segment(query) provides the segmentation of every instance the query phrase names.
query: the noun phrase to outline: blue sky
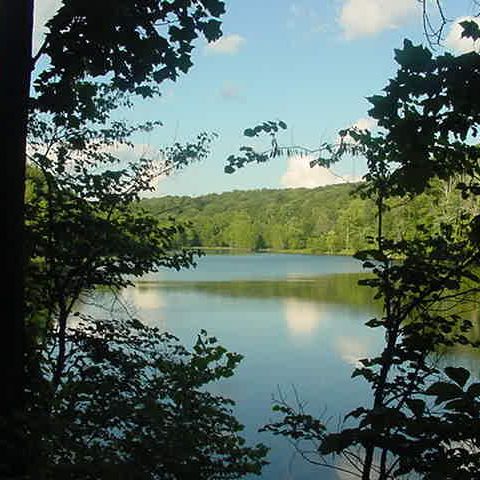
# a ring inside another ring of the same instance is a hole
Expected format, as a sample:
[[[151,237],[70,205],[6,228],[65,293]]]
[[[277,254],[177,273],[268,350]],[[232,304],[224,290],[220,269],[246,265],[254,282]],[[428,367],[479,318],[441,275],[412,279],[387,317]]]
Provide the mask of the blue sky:
[[[216,132],[218,136],[209,158],[159,182],[157,194],[194,195],[238,189],[277,188],[288,186],[314,186],[338,181],[336,177],[323,170],[310,170],[305,159],[276,159],[267,164],[249,166],[230,176],[223,172],[226,157],[246,141],[242,134],[245,128],[267,120],[283,119],[289,126],[281,141],[314,147],[327,140],[334,140],[338,130],[360,121],[361,126],[370,126],[366,120],[369,105],[365,97],[379,92],[396,70],[392,50],[401,46],[404,38],[409,38],[416,43],[425,42],[417,0],[226,0],[227,12],[223,19],[224,38],[211,46],[199,40],[193,57],[194,67],[176,82],[164,85],[162,99],[137,102],[134,110],[124,113],[131,120],[161,120],[165,126],[148,136],[136,139],[140,145],[147,144],[154,148],[171,143],[174,139],[186,142],[202,131]],[[472,13],[469,0],[446,0],[444,4],[451,20]],[[361,175],[363,171],[362,159],[345,159],[333,169],[343,176]],[[38,26],[53,12],[59,0],[37,0]],[[458,51],[463,48],[454,31],[446,41],[447,46]]]

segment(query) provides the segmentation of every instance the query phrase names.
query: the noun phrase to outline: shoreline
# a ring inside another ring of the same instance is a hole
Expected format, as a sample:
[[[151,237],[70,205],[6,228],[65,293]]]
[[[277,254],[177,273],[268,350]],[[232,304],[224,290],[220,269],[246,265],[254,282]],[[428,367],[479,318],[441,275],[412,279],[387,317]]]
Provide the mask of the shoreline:
[[[333,256],[352,257],[355,252],[341,253],[332,253],[313,251],[310,249],[263,249],[255,250],[233,247],[190,246],[192,247],[185,247],[183,248],[196,249],[203,251],[207,254],[258,254],[266,253],[267,254],[280,254],[301,255],[324,256]]]

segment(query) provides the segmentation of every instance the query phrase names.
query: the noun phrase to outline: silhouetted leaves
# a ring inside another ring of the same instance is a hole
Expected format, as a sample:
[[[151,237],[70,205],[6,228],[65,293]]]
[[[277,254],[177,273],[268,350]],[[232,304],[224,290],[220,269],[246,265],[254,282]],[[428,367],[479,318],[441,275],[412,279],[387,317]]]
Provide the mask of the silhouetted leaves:
[[[357,152],[366,156],[368,171],[360,192],[374,203],[377,217],[377,231],[371,247],[355,254],[374,274],[358,283],[374,290],[375,297],[383,303],[383,316],[367,321],[367,327],[384,329],[385,343],[381,353],[374,358],[361,360],[351,377],[362,377],[371,385],[372,406],[355,408],[346,418],[347,424],[336,431],[324,432],[317,445],[320,464],[328,464],[322,455],[334,453],[342,456],[353,467],[349,470],[353,475],[360,471],[362,478],[371,478],[377,471],[380,478],[397,478],[412,475],[422,478],[478,479],[480,433],[480,407],[478,382],[467,387],[471,374],[465,367],[447,366],[442,370],[433,359],[439,351],[459,346],[479,348],[471,331],[472,324],[457,312],[474,308],[471,300],[478,306],[480,245],[477,225],[479,216],[477,178],[479,174],[480,149],[469,141],[477,134],[480,121],[480,107],[477,92],[480,81],[480,55],[471,53],[455,57],[448,54],[434,58],[429,50],[405,40],[403,48],[394,53],[400,69],[381,94],[371,97],[371,114],[381,128],[376,134],[352,131],[351,137],[357,142]],[[403,234],[396,238],[387,229],[388,215],[396,201],[418,202],[434,185],[445,185],[444,193],[458,189],[466,203],[447,219],[432,222],[425,210],[413,216],[416,224],[411,236]],[[467,24],[470,33],[476,35],[476,27]],[[282,422],[277,422],[277,431],[281,431]]]
[[[461,22],[460,21],[460,25],[463,29],[461,36],[463,38],[470,38],[475,41],[479,39],[480,37],[480,28],[478,23],[472,20],[465,20]]]
[[[151,131],[159,122],[133,126],[110,118],[111,109],[106,105],[104,122],[70,123],[61,127],[48,115],[31,114],[26,214],[29,263],[27,269],[28,324],[32,338],[30,377],[29,427],[37,460],[30,465],[35,477],[80,479],[233,478],[260,473],[267,449],[261,444],[250,448],[239,434],[243,427],[232,414],[232,400],[208,393],[206,385],[231,376],[242,356],[229,352],[203,331],[190,352],[173,337],[132,319],[124,321],[118,312],[110,312],[108,319],[93,318],[81,313],[83,301],[96,297],[102,287],[117,292],[143,274],[163,268],[181,269],[193,266],[200,251],[178,247],[177,238],[184,233],[186,227],[171,217],[159,219],[142,209],[139,203],[140,195],[154,188],[153,180],[171,173],[207,156],[213,136],[202,132],[192,143],[178,143],[130,162],[122,158],[122,149],[134,154],[132,134]]]
[[[212,383],[231,376],[241,359],[240,355],[228,351],[202,331],[191,349],[184,347],[174,336],[146,326],[136,319],[96,319],[80,314],[78,326],[67,330],[67,347],[71,354],[66,364],[63,381],[54,394],[51,410],[52,421],[46,426],[41,417],[41,404],[32,408],[39,415],[37,427],[48,427],[43,433],[42,451],[47,459],[36,474],[49,473],[49,478],[133,478],[144,479],[169,478],[175,479],[190,478],[206,479],[223,478],[239,478],[247,474],[260,474],[267,448],[260,444],[249,448],[240,434],[244,427],[234,418],[232,411],[235,402],[209,392],[207,386]],[[56,362],[52,350],[47,350],[41,364],[47,373]]]
[[[35,95],[34,105],[41,110],[55,113],[59,123],[69,123],[102,117],[101,92],[106,85],[112,91],[117,103],[124,93],[148,97],[159,94],[159,84],[166,80],[176,80],[180,72],[187,73],[192,65],[191,56],[195,39],[202,35],[210,42],[218,39],[221,35],[221,23],[219,19],[225,12],[224,2],[219,0],[200,1],[196,0],[166,2],[157,0],[106,0],[99,3],[76,0],[62,0],[59,10],[48,22],[45,41],[38,54],[48,56],[48,67],[41,72],[35,82]],[[89,86],[81,92],[72,87],[82,81]]]
[[[466,369],[462,367],[447,367],[444,371],[449,378],[461,387],[464,387],[470,376],[470,372]]]

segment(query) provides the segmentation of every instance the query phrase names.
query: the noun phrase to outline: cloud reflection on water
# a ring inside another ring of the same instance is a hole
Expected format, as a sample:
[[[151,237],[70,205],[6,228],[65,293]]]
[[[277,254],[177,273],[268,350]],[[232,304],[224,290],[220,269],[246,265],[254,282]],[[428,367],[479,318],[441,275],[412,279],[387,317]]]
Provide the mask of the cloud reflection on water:
[[[147,286],[137,285],[136,287],[131,289],[130,292],[131,298],[135,305],[142,310],[155,310],[160,309],[165,306],[165,301],[162,297],[161,290],[160,288],[152,288]]]
[[[341,359],[348,364],[357,367],[360,365],[359,360],[371,356],[372,347],[371,342],[366,338],[361,338],[349,336],[338,336],[335,341],[335,347]]]
[[[309,336],[317,329],[320,324],[325,322],[326,318],[321,304],[300,300],[293,298],[286,298],[283,302],[286,322],[289,332],[296,337],[305,337]]]
[[[140,318],[142,320],[149,324],[164,330],[166,329],[167,321],[165,313],[167,302],[160,288],[138,284],[134,287],[128,289],[128,300],[133,304],[135,312]]]

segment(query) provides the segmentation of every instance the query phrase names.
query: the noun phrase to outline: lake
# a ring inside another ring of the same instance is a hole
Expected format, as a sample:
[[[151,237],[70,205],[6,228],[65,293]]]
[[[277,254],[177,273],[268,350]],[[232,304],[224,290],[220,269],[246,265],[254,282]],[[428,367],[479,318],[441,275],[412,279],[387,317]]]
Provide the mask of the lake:
[[[348,257],[275,254],[223,255],[202,256],[195,270],[161,272],[144,277],[134,287],[124,290],[123,298],[143,321],[177,335],[185,345],[191,346],[200,330],[204,329],[228,349],[245,355],[235,376],[214,386],[215,390],[237,401],[235,413],[246,428],[244,434],[250,442],[262,442],[272,448],[268,458],[271,464],[264,469],[262,479],[341,479],[340,474],[310,465],[297,454],[287,440],[258,432],[258,428],[275,418],[271,409],[273,396],[284,395],[292,405],[298,400],[306,405],[305,410],[324,419],[329,418],[334,426],[344,414],[363,403],[369,404],[368,388],[361,379],[350,379],[351,373],[358,360],[380,350],[382,343],[382,331],[365,328],[364,322],[378,314],[379,306],[372,301],[370,289],[356,286],[358,279],[364,276],[360,262]],[[463,362],[461,354],[457,363]]]

